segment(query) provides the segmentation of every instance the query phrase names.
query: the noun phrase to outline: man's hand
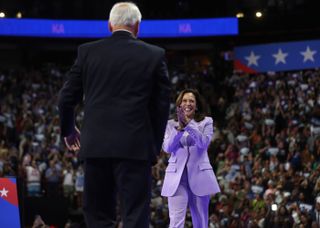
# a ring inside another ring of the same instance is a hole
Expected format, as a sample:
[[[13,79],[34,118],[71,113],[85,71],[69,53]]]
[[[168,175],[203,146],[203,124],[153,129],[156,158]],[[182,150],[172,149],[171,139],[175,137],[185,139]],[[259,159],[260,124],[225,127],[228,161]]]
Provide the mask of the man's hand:
[[[80,148],[80,132],[78,128],[76,127],[75,126],[74,130],[69,136],[65,137],[64,136],[64,141],[67,148],[71,151],[78,151]]]

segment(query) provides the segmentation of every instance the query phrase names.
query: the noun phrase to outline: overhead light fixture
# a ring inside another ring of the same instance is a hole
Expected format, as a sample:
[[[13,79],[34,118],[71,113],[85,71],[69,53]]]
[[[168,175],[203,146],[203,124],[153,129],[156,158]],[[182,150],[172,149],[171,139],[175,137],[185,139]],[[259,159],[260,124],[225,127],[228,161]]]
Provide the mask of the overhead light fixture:
[[[260,18],[261,17],[263,16],[262,12],[258,11],[256,13],[256,17]]]
[[[0,18],[4,18],[6,16],[4,12],[0,12]]]
[[[244,17],[244,13],[240,12],[236,14],[236,17],[239,18],[243,18]]]
[[[16,15],[17,18],[22,18],[22,13],[20,12],[19,11]]]

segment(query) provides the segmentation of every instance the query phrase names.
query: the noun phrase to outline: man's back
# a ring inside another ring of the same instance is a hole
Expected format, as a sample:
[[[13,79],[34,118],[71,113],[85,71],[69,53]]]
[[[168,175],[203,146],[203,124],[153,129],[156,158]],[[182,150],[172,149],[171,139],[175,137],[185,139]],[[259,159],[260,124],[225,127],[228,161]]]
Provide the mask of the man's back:
[[[153,97],[158,96],[157,83],[160,77],[167,77],[167,75],[159,75],[159,67],[163,64],[164,50],[155,46],[147,44],[134,38],[131,34],[125,31],[117,31],[111,37],[101,40],[84,44],[79,47],[77,64],[81,67],[81,75],[84,97],[84,120],[81,132],[81,155],[84,157],[110,157],[129,158],[141,160],[149,159],[156,152],[154,146],[154,139],[152,118],[150,115],[156,116],[158,111],[152,107],[153,103]],[[169,91],[162,91],[166,93]]]

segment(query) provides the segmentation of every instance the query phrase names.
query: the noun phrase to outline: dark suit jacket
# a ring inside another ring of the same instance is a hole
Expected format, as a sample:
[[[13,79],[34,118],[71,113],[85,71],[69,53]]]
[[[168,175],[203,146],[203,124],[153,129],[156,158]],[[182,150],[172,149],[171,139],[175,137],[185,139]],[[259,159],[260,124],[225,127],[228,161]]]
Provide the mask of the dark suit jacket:
[[[84,118],[81,130],[81,147],[80,156],[84,158],[95,157],[125,158],[142,160],[155,159],[161,148],[165,128],[169,112],[169,96],[170,90],[167,67],[165,60],[165,51],[161,48],[146,43],[133,37],[128,31],[117,31],[110,37],[97,41],[84,44],[79,46],[77,59],[68,74],[68,78],[60,92],[58,105],[60,116],[62,136],[69,136],[74,129],[75,119],[74,107],[84,99]]]

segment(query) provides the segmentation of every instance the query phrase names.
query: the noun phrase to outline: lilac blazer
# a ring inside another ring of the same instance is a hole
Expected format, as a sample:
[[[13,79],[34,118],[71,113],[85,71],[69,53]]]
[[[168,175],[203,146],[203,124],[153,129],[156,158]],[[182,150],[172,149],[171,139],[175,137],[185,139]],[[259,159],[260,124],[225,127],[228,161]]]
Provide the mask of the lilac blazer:
[[[205,119],[199,122],[192,120],[188,124],[183,131],[177,131],[175,127],[179,126],[177,121],[169,120],[167,124],[164,140],[162,148],[166,152],[171,154],[166,171],[161,194],[163,196],[173,196],[177,189],[183,172],[185,167],[187,168],[188,180],[191,191],[197,196],[201,196],[213,194],[220,192],[220,189],[208,157],[207,150],[213,135],[213,121],[211,117],[205,117]]]

